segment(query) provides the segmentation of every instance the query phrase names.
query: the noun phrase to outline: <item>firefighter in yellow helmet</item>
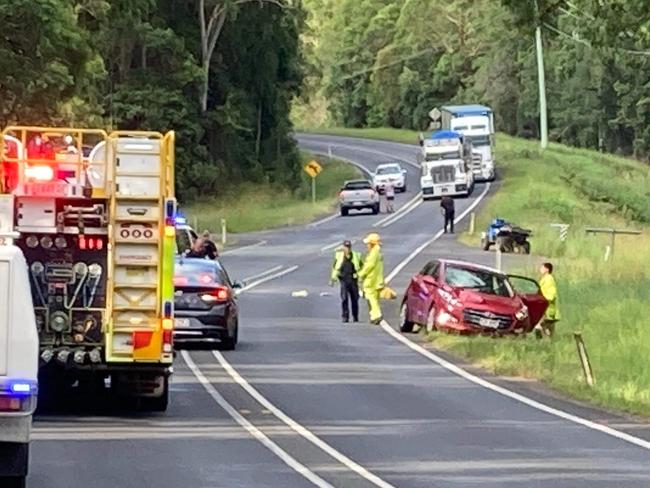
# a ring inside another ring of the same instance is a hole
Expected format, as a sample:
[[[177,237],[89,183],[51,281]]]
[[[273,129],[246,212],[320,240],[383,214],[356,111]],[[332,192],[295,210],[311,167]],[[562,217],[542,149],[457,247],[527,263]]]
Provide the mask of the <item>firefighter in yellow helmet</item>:
[[[362,241],[368,246],[368,253],[364,259],[362,267],[358,274],[363,291],[364,296],[368,303],[369,309],[370,323],[377,325],[383,320],[380,304],[380,294],[384,286],[384,270],[383,257],[381,253],[381,241],[380,236],[376,233],[371,233]]]

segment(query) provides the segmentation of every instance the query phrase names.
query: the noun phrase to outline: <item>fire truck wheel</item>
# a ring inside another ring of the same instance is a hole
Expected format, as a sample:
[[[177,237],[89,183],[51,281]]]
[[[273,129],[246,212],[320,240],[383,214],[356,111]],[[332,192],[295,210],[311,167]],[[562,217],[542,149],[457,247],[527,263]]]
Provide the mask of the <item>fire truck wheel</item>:
[[[140,399],[140,404],[141,410],[153,412],[163,412],[167,410],[169,402],[169,381],[166,376],[164,379],[164,386],[162,395],[159,397],[145,397]]]

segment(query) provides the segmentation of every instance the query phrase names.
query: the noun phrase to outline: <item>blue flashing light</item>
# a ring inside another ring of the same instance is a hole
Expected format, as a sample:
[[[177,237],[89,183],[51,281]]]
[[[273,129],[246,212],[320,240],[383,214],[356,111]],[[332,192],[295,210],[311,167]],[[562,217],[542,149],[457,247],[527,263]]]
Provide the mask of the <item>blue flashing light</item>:
[[[31,393],[32,389],[31,385],[28,383],[20,382],[16,382],[11,384],[10,389],[11,387],[11,392],[15,394],[27,394]]]
[[[177,225],[185,225],[187,224],[187,220],[185,217],[181,216],[177,216],[175,219],[176,226]]]

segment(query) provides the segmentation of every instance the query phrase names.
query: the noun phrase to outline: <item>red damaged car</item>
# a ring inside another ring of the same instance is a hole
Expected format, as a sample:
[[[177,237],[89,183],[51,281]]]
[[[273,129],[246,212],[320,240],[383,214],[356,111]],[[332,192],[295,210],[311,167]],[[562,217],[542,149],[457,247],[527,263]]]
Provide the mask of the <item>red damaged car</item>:
[[[525,277],[507,275],[497,270],[471,263],[441,259],[428,262],[421,271],[413,277],[405,294],[400,312],[400,323],[402,332],[412,332],[415,326],[425,326],[428,331],[439,330],[469,334],[505,334],[530,332],[543,316],[548,305],[536,281]]]

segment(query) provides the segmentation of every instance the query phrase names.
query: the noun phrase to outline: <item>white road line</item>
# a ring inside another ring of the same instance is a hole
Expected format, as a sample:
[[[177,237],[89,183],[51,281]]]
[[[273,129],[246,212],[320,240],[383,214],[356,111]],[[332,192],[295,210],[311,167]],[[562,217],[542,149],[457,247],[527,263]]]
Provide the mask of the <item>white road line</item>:
[[[283,268],[283,265],[279,265],[272,268],[252,276],[247,277],[243,279],[244,283],[260,278],[279,270]]]
[[[299,462],[275,443],[243,416],[229,403],[225,399],[214,387],[195,364],[187,352],[183,350],[181,354],[185,362],[197,379],[209,394],[221,408],[227,412],[232,418],[254,438],[262,444],[291,468],[315,485],[324,488],[335,488],[304,465]]]
[[[333,220],[339,217],[341,215],[338,213],[329,216],[320,220],[307,224],[307,227],[310,228],[316,227],[323,224]]]
[[[236,290],[236,294],[238,295],[257,286],[295,271],[300,267],[295,265],[281,271],[252,282],[240,289]]]
[[[420,200],[422,196],[421,192],[419,192],[404,204],[394,213],[386,216],[373,224],[373,228],[381,225],[385,222],[395,218],[399,218],[403,212],[405,212],[412,205],[416,204]]]
[[[441,230],[427,241],[418,247],[393,269],[386,278],[387,283],[391,281],[396,275],[428,246],[437,240],[442,236],[444,231]],[[463,211],[455,220],[456,224],[464,218],[477,206],[478,206],[487,194],[491,186],[489,182],[483,191],[468,208]]]
[[[383,223],[380,227],[385,228],[395,223],[400,220],[414,210],[420,206],[423,202],[421,196],[422,198],[421,192],[416,195],[418,198],[418,200],[414,202],[407,208],[403,212],[394,214],[393,218],[389,219]]]
[[[267,241],[263,240],[256,243],[239,247],[238,247],[218,253],[221,255],[228,255],[236,253],[240,251],[258,247],[262,246],[267,244]]]
[[[336,143],[332,145],[332,148],[339,147],[345,148],[351,150],[363,152],[390,157],[391,158],[402,162],[418,169],[420,169],[420,164],[417,163],[399,156],[397,156],[381,151],[368,149],[355,146],[348,146],[350,145]],[[337,159],[344,159],[337,156],[333,156]],[[418,148],[415,145],[414,148]]]
[[[446,360],[405,337],[397,332],[384,320],[381,325],[384,331],[408,347],[451,372],[473,383],[538,410],[557,417],[605,434],[645,449],[650,450],[650,441],[645,440],[615,429],[549,406],[474,375]],[[402,269],[429,245],[439,239],[443,233],[442,229],[434,237],[418,248],[394,268],[386,279],[387,282],[394,278]],[[471,206],[455,219],[456,223],[460,222],[486,195],[490,187],[488,182],[484,191]]]
[[[338,246],[342,245],[342,241],[340,240],[322,247],[320,250],[322,252],[332,249],[336,248]],[[354,245],[357,241],[358,240],[354,239],[349,242]]]
[[[241,386],[248,394],[280,420],[301,436],[345,466],[374,485],[383,488],[394,488],[393,486],[329,445],[306,428],[287,415],[273,404],[260,393],[235,370],[220,352],[213,350],[213,354],[220,364],[233,380]]]
[[[549,406],[490,382],[472,374],[440,357],[408,339],[398,333],[385,320],[381,327],[389,334],[413,350],[426,357],[451,372],[487,389],[549,414],[583,426],[606,434],[643,448],[650,450],[650,441],[645,440],[589,420],[577,416]]]

